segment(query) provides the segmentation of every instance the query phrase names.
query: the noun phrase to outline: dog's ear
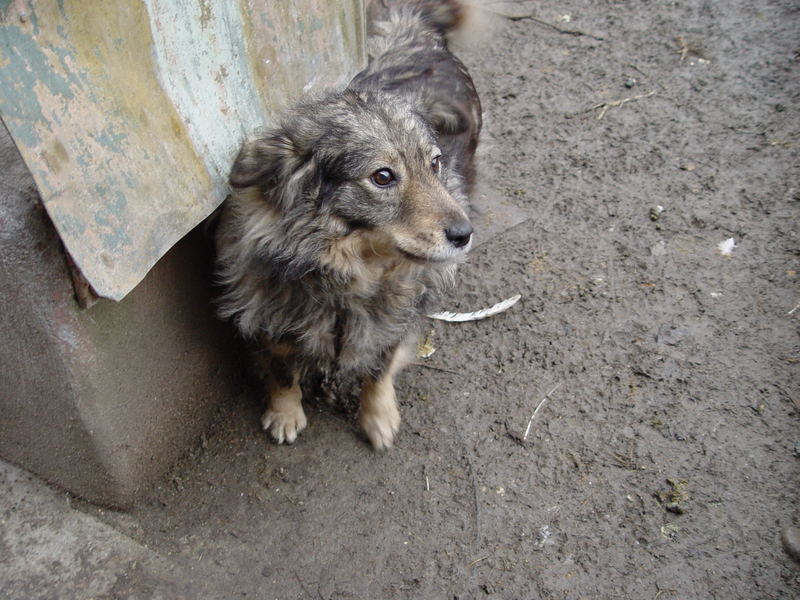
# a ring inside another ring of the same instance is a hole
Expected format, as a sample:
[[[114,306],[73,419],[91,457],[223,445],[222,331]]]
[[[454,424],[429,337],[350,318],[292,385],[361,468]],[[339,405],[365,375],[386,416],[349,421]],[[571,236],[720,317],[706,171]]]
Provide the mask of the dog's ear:
[[[282,129],[277,129],[268,132],[259,138],[244,142],[235,160],[229,176],[229,183],[234,188],[241,189],[256,186],[263,186],[268,185],[273,181],[282,179],[289,175],[299,166],[301,155],[286,131]]]
[[[263,198],[283,211],[288,211],[297,206],[302,200],[316,197],[319,190],[319,179],[315,164],[312,141],[303,145],[296,136],[291,136],[287,128],[273,130],[258,138],[244,143],[233,165],[229,178],[230,185],[235,189],[254,187],[260,188]]]

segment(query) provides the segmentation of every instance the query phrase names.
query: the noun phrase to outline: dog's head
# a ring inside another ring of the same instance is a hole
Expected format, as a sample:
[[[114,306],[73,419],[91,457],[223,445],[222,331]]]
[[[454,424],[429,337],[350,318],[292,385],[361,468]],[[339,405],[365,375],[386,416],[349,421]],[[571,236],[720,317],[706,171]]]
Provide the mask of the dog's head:
[[[279,127],[242,146],[229,177],[231,186],[236,189],[257,187],[265,201],[285,219],[316,217],[314,222],[340,237],[365,232],[395,253],[414,261],[443,262],[457,260],[465,255],[471,244],[472,227],[462,205],[460,179],[455,166],[442,156],[430,126],[409,106],[390,95],[349,91],[298,106]]]

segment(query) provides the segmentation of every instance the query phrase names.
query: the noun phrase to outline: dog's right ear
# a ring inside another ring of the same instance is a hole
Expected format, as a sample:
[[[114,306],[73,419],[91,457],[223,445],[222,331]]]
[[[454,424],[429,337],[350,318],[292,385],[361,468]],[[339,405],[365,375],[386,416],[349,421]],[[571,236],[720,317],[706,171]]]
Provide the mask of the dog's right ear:
[[[301,156],[292,140],[284,129],[276,129],[256,139],[244,142],[235,160],[229,176],[230,187],[240,189],[257,186],[264,186],[286,177],[300,166]]]

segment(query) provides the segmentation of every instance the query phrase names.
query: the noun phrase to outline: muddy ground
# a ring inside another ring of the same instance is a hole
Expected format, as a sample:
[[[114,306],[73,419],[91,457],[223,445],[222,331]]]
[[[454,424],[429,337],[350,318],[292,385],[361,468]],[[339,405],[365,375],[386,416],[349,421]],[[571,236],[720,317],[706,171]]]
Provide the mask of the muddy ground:
[[[484,101],[485,125],[481,154],[485,207],[502,198],[496,217],[506,228],[475,248],[447,308],[472,311],[518,293],[523,299],[507,313],[473,324],[430,323],[434,354],[398,377],[403,424],[395,449],[383,455],[372,451],[345,414],[320,404],[307,407],[311,424],[294,446],[275,446],[260,432],[258,395],[243,382],[241,397],[222,408],[215,426],[161,488],[129,515],[71,503],[157,555],[137,561],[115,553],[92,565],[109,580],[96,597],[138,598],[391,599],[555,599],[626,598],[650,600],[796,598],[800,595],[800,568],[781,547],[781,529],[800,524],[800,409],[798,405],[800,228],[800,9],[795,1],[657,2],[569,0],[557,3],[519,2],[493,5],[494,10],[537,18],[501,19],[493,34],[462,52]],[[730,237],[736,245],[728,256],[717,245]],[[81,588],[73,582],[62,590],[81,598]]]

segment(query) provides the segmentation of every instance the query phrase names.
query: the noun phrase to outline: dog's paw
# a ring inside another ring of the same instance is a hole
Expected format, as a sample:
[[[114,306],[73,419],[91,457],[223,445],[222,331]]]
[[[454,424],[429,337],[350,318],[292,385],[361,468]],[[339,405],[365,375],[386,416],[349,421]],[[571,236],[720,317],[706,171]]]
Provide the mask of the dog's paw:
[[[373,407],[367,410],[363,410],[359,418],[360,424],[373,446],[377,450],[386,450],[392,447],[395,434],[398,432],[401,420],[399,412],[395,404],[391,404],[378,407]]]
[[[296,440],[297,436],[307,425],[307,420],[301,404],[297,404],[296,406],[286,407],[280,410],[269,408],[263,414],[261,420],[263,429],[269,432],[273,439],[279,444],[284,443],[291,444]]]

